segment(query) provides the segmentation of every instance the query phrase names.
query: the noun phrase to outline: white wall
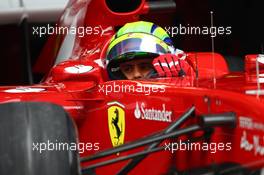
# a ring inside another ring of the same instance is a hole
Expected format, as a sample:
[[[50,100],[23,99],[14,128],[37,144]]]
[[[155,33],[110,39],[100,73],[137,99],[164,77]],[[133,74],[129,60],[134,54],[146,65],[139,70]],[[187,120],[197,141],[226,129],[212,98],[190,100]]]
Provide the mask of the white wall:
[[[28,16],[29,21],[32,22],[53,22],[58,20],[60,14],[67,4],[68,0],[0,0],[0,24],[5,24],[18,23],[20,22],[22,17],[24,16]],[[22,1],[22,4],[25,6],[21,6],[21,2]]]
[[[38,7],[36,8],[43,7],[65,7],[66,3],[67,5],[68,0],[21,0],[25,5],[27,7]],[[2,9],[6,9],[19,7],[20,3],[20,0],[0,0],[0,10]]]

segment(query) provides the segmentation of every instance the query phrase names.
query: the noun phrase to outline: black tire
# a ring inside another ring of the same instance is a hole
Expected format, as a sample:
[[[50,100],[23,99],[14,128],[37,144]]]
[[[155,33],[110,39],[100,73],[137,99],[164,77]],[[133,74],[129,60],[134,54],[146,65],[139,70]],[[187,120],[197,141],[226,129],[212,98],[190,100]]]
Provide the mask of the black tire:
[[[54,144],[54,149],[56,143],[76,144],[76,134],[74,124],[62,107],[47,103],[9,103],[0,105],[0,174],[3,175],[75,175],[80,174],[79,161],[79,157],[76,150],[64,148],[64,150],[51,150],[52,148],[51,143],[48,151],[48,141]],[[44,144],[40,143],[46,143],[46,150],[40,151],[40,148],[44,148]],[[37,147],[37,143],[39,143],[38,148]]]

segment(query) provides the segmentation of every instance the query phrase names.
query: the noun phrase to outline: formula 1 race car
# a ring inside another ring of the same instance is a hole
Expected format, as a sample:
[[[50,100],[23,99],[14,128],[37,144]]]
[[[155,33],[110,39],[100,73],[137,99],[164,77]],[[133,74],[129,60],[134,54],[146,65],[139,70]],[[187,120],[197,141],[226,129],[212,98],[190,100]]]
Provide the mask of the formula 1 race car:
[[[218,174],[229,175],[262,174],[264,165],[264,89],[264,55],[247,55],[245,61],[245,72],[230,72],[223,56],[213,52],[193,52],[188,54],[196,68],[196,73],[191,77],[181,77],[159,78],[143,80],[119,80],[109,81],[104,69],[106,50],[111,37],[115,34],[116,28],[128,22],[139,20],[141,15],[146,14],[174,10],[175,6],[174,1],[154,1],[148,2],[144,0],[125,1],[117,6],[115,0],[71,0],[65,10],[59,22],[52,30],[59,32],[61,26],[72,30],[86,26],[86,35],[82,36],[80,32],[68,32],[68,34],[55,34],[50,37],[34,69],[38,72],[48,72],[40,84],[30,86],[0,87],[0,175],[37,175],[118,174],[191,174]],[[45,28],[34,31],[40,34],[46,30]]]

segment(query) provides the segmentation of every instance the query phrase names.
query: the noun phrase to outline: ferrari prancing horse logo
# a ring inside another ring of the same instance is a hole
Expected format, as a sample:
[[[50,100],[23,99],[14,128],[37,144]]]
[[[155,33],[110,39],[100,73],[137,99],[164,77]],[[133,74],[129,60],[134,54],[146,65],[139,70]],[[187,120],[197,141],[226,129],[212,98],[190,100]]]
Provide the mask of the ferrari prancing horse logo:
[[[124,109],[116,105],[114,105],[108,108],[108,124],[110,136],[113,147],[115,147],[123,144],[124,143],[125,127],[125,113]]]

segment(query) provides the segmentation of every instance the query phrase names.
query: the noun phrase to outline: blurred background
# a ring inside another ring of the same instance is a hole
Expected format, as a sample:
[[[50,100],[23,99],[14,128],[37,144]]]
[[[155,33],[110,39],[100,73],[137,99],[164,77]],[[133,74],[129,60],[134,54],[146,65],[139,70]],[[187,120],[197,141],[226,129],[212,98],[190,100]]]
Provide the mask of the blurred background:
[[[175,0],[177,10],[172,14],[147,15],[142,17],[143,20],[148,20],[156,23],[164,27],[172,24],[177,27],[180,24],[194,26],[206,26],[210,27],[210,11],[214,11],[214,26],[231,26],[232,35],[220,35],[215,38],[215,51],[224,55],[232,71],[243,71],[243,59],[246,54],[263,53],[264,35],[264,29],[262,22],[264,15],[262,11],[262,2],[259,0],[243,0],[237,1],[223,0],[219,1],[215,0]],[[34,74],[30,81],[28,76],[27,71],[29,69],[28,65],[34,65],[48,37],[47,35],[40,37],[37,35],[33,35],[33,27],[50,25],[54,25],[58,19],[67,3],[68,0],[0,0],[0,36],[1,40],[0,45],[0,85],[7,85],[28,84],[31,80],[35,83],[39,82],[43,75]],[[211,38],[207,35],[178,35],[173,37],[175,46],[187,52],[196,51],[211,51]],[[30,16],[29,20],[23,17],[25,9]]]
[[[33,27],[37,27],[46,26],[47,24],[54,25],[58,20],[69,0],[0,0],[0,39],[1,37],[0,46],[0,85],[7,85],[28,84],[30,80],[29,79],[27,72],[28,67],[27,66],[29,62],[32,67],[34,65],[46,41],[47,41],[48,35],[45,35],[41,37],[37,35],[33,35]],[[36,83],[41,79],[43,75],[38,75],[34,74],[33,81]],[[25,9],[29,15],[29,20],[23,17],[24,11]],[[25,59],[30,57],[30,60]]]

